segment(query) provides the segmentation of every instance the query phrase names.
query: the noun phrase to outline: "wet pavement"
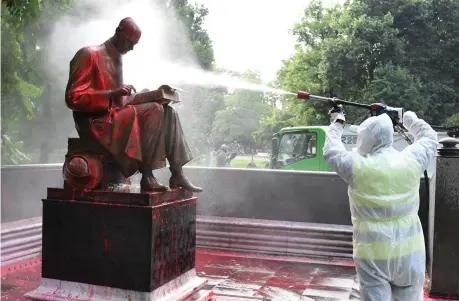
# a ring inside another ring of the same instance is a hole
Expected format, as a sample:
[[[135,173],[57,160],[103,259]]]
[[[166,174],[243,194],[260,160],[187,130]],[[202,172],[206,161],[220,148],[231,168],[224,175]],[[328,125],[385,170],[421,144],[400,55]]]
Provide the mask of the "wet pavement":
[[[270,301],[345,300],[360,300],[359,289],[352,260],[322,259],[284,257],[257,255],[198,249],[196,253],[196,270],[199,276],[206,278],[209,282],[201,290],[213,290],[217,301],[248,301],[259,300]],[[1,272],[2,279],[1,286],[1,299],[7,301],[19,301],[26,300],[23,295],[39,286],[41,267],[41,260],[37,257],[2,267]],[[425,300],[442,300],[425,297]]]

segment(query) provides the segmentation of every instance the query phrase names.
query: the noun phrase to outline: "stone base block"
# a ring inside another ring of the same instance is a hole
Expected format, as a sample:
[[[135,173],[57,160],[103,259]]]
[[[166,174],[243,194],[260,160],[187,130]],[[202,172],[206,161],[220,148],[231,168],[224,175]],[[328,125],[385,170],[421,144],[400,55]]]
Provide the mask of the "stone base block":
[[[82,199],[61,194],[53,195],[49,189],[48,198],[43,200],[43,233],[42,278],[55,279],[134,291],[151,292],[194,268],[196,239],[196,198],[178,199],[170,198],[175,192],[171,191],[160,195],[148,194],[108,194],[104,192],[96,191],[83,195]]]
[[[120,301],[124,300],[135,301],[144,301],[148,300],[153,301],[180,301],[191,300],[189,297],[193,295],[198,295],[197,299],[192,297],[192,300],[199,301],[210,301],[215,300],[212,292],[200,290],[208,281],[197,276],[194,268],[171,281],[159,287],[151,292],[144,292],[114,288],[60,280],[44,278],[41,279],[40,287],[24,295],[26,298],[35,301],[80,301],[84,300],[89,301]]]

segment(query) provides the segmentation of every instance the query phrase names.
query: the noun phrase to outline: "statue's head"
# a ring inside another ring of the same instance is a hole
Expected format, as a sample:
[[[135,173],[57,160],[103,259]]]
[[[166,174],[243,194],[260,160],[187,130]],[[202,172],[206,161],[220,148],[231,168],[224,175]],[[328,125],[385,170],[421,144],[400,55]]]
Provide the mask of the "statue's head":
[[[117,28],[114,36],[112,42],[115,47],[121,54],[125,54],[133,49],[135,45],[139,42],[141,35],[141,30],[135,22],[130,16],[121,20]]]

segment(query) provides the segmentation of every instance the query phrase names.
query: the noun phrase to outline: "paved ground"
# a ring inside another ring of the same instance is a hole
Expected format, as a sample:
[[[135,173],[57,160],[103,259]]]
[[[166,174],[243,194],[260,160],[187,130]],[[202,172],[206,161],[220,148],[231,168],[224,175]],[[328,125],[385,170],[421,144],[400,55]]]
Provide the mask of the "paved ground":
[[[214,291],[217,301],[248,301],[259,300],[270,301],[343,300],[360,300],[358,287],[353,262],[349,260],[321,260],[302,258],[296,258],[261,256],[205,250],[198,250],[196,256],[196,269],[199,275],[208,279],[208,284],[202,289]],[[13,265],[2,267],[1,299],[7,301],[20,301],[25,300],[23,294],[39,286],[41,263],[40,258],[33,258]],[[425,297],[425,300],[440,300]]]

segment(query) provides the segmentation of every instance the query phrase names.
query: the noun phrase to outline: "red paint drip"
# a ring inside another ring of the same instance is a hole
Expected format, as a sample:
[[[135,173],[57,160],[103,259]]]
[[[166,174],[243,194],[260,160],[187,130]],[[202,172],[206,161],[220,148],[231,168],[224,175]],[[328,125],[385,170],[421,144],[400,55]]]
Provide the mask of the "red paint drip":
[[[107,252],[109,246],[109,242],[107,237],[102,238],[104,239],[104,251]]]

